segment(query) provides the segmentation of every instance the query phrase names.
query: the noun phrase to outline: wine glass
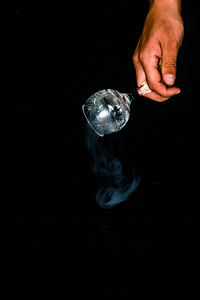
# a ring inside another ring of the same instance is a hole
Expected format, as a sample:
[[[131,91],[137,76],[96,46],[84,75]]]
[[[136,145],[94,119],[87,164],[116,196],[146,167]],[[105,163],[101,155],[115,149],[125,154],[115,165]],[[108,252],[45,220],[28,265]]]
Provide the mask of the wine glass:
[[[134,101],[138,94],[141,95],[152,92],[148,86],[146,80],[141,86],[131,93],[121,93],[115,90],[111,89],[107,89],[101,90],[97,92],[88,98],[85,103],[82,107],[84,115],[87,121],[91,127],[98,135],[102,137],[105,135],[117,132],[123,128],[129,120],[130,114],[130,104]]]

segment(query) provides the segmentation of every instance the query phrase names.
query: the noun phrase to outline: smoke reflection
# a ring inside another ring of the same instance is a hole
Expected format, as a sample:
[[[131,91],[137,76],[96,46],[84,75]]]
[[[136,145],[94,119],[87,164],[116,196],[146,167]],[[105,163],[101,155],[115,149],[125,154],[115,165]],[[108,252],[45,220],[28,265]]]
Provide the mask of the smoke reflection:
[[[132,168],[130,176],[126,175],[124,171],[123,165],[119,158],[114,154],[114,150],[112,138],[109,137],[103,138],[95,134],[87,123],[85,132],[86,138],[86,144],[89,151],[91,155],[91,168],[93,172],[96,176],[98,180],[99,188],[96,195],[96,200],[99,206],[103,208],[108,209],[113,207],[123,202],[128,199],[131,194],[133,193],[140,183],[141,179],[137,176],[135,176],[135,170],[136,169]]]

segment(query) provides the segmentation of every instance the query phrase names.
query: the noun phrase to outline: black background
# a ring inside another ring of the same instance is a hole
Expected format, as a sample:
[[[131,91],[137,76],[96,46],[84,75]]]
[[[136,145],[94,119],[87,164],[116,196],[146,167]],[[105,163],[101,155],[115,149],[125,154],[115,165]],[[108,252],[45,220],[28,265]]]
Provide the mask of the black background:
[[[0,217],[3,283],[8,299],[75,299],[79,295],[94,299],[143,299],[148,296],[158,299],[185,299],[195,291],[198,278],[195,274],[197,262],[199,180],[198,175],[199,166],[198,103],[199,99],[198,76],[199,64],[198,23],[199,13],[191,3],[183,2],[183,14],[185,25],[185,37],[178,57],[177,84],[182,90],[181,94],[164,103],[157,103],[142,97],[137,103],[136,111],[123,130],[112,137],[119,157],[126,166],[134,165],[142,180],[140,186],[127,201],[110,210],[105,210],[97,206],[95,196],[98,186],[98,180],[90,169],[91,157],[85,145],[85,121],[80,107],[91,94],[101,89],[110,88],[128,92],[136,88],[135,73],[132,62],[132,55],[138,40],[148,8],[148,1],[75,1],[70,4],[66,1],[36,2],[9,1],[1,9],[1,117],[2,124],[1,147],[2,180]]]

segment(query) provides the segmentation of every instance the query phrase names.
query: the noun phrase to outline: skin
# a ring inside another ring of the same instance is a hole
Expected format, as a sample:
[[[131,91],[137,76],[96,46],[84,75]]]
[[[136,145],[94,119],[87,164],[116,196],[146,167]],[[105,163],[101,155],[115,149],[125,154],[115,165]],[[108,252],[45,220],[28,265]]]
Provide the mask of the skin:
[[[162,102],[179,93],[180,93],[180,89],[174,86],[176,75],[176,63],[178,54],[182,41],[184,33],[184,27],[181,15],[181,0],[155,0],[150,2],[150,8],[146,18],[142,32],[133,56],[133,62],[135,69],[138,88],[146,80],[152,92],[145,94],[145,97],[155,101]]]

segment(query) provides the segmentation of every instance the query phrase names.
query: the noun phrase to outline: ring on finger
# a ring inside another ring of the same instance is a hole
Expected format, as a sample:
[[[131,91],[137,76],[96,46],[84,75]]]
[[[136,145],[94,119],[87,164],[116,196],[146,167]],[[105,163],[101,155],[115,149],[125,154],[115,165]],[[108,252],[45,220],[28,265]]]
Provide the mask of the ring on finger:
[[[146,81],[144,81],[137,89],[138,94],[142,96],[148,93],[151,93],[152,91],[149,87]]]

